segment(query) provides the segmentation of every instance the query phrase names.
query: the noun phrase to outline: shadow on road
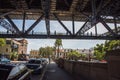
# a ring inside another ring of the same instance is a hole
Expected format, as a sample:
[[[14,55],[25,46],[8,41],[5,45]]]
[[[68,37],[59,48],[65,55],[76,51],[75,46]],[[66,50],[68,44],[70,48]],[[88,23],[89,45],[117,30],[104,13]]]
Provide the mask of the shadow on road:
[[[74,80],[72,76],[71,76],[66,72],[60,68],[58,67],[56,63],[52,62],[53,63],[48,64],[45,74],[42,80]]]
[[[41,76],[40,74],[35,75],[37,74],[31,74],[30,78],[32,79],[30,80],[40,80]]]

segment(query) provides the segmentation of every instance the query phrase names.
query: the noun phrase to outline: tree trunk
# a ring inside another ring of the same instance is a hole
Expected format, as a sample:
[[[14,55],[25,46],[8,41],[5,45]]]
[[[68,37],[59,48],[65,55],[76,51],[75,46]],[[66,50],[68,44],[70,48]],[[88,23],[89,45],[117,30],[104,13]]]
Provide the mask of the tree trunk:
[[[58,54],[57,58],[59,58],[59,51],[60,53],[59,49],[59,45],[58,47],[58,51],[57,56]]]

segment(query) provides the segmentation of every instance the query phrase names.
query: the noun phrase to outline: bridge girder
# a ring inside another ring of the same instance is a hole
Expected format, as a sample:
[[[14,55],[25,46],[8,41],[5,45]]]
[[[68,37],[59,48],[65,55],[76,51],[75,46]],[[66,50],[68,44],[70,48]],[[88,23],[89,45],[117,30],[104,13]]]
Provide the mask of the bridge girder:
[[[49,38],[48,37],[48,35],[46,34],[31,34],[23,35],[19,36],[21,35],[12,34],[8,34],[4,33],[6,34],[0,34],[0,38],[22,38],[35,39],[56,39],[56,38],[59,39],[82,39],[95,40],[93,39],[100,40],[120,40],[120,36],[100,36],[90,35],[92,36],[88,35],[82,35],[78,36],[80,35],[76,36],[64,35],[50,35]]]
[[[97,39],[99,36],[99,39],[105,39],[103,35],[102,37],[98,34],[97,33],[97,28],[96,23],[97,25],[100,21],[106,29],[111,33],[109,36],[114,39],[119,39],[120,34],[118,34],[117,27],[118,27],[117,24],[120,23],[120,1],[118,0],[78,0],[63,0],[65,1],[57,0],[17,0],[19,1],[13,0],[6,0],[6,2],[4,1],[0,1],[0,3],[4,3],[9,4],[7,3],[11,4],[7,6],[11,7],[9,8],[6,6],[5,8],[3,4],[1,5],[0,6],[0,17],[7,19],[9,23],[5,22],[3,18],[2,21],[8,24],[10,24],[6,26],[2,25],[4,27],[9,31],[16,32],[15,36],[16,34],[20,36],[21,37],[29,37],[34,38],[31,36],[36,36],[37,39],[37,37],[32,30],[33,30],[39,22],[43,19],[45,20],[46,28],[46,33],[44,36],[44,37],[39,34],[39,37],[43,38],[45,37],[46,36],[52,38],[58,37],[61,36],[60,38],[65,38],[65,36],[67,40],[67,38],[76,39],[81,38],[89,39],[87,38],[86,38],[85,33],[87,31],[93,27],[95,27],[95,29],[96,35],[91,34],[92,37],[97,37],[92,39]],[[57,20],[62,26],[62,27],[67,31],[63,33],[67,33],[69,34],[59,35],[59,36],[55,34],[53,35],[50,30],[50,20]],[[37,19],[35,23],[32,24],[29,28],[25,30],[25,20],[27,19],[31,19],[32,16],[34,18],[32,19]],[[23,19],[23,23],[22,30],[19,30],[18,26],[16,26],[12,20],[13,19]],[[81,26],[78,27],[80,28],[76,33],[75,31],[75,21],[87,21]],[[66,25],[61,21],[64,20],[71,20],[72,22],[72,30],[69,30],[68,26],[64,26]],[[110,22],[115,24],[115,32],[106,24]],[[6,33],[5,33],[6,35],[5,36],[9,35],[12,37],[10,34]],[[32,31],[33,35],[30,35],[30,32]],[[88,37],[91,39],[91,37],[90,36],[86,36]],[[0,34],[1,35],[3,35],[4,34]],[[108,36],[107,34],[106,38]],[[108,17],[113,17],[111,18]],[[24,4],[21,4],[22,3]],[[60,6],[61,5],[63,6]],[[52,37],[53,36],[55,37]]]
[[[0,18],[0,25],[6,29],[8,30],[6,31],[9,31],[13,33],[15,33],[15,29],[6,21],[5,20]]]

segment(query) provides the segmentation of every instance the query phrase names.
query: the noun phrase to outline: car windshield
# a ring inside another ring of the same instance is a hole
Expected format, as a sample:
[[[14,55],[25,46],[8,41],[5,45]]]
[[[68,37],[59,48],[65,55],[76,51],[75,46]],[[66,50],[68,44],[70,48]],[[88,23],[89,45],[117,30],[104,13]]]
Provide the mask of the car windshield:
[[[41,64],[41,61],[39,60],[31,60],[27,63],[34,64]]]
[[[17,66],[13,68],[10,73],[9,78],[11,78],[16,75],[16,74],[20,72],[19,66],[18,68]]]

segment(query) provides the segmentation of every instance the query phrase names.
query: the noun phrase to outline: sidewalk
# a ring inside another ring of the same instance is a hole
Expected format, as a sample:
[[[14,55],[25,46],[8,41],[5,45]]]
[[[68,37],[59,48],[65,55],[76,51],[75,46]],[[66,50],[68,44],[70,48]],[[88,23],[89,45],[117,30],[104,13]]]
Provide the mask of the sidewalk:
[[[71,77],[73,76],[71,76],[66,72],[60,68],[56,66],[58,65],[57,64],[53,62],[50,64],[48,64],[45,74],[43,78],[43,80],[75,80]]]

